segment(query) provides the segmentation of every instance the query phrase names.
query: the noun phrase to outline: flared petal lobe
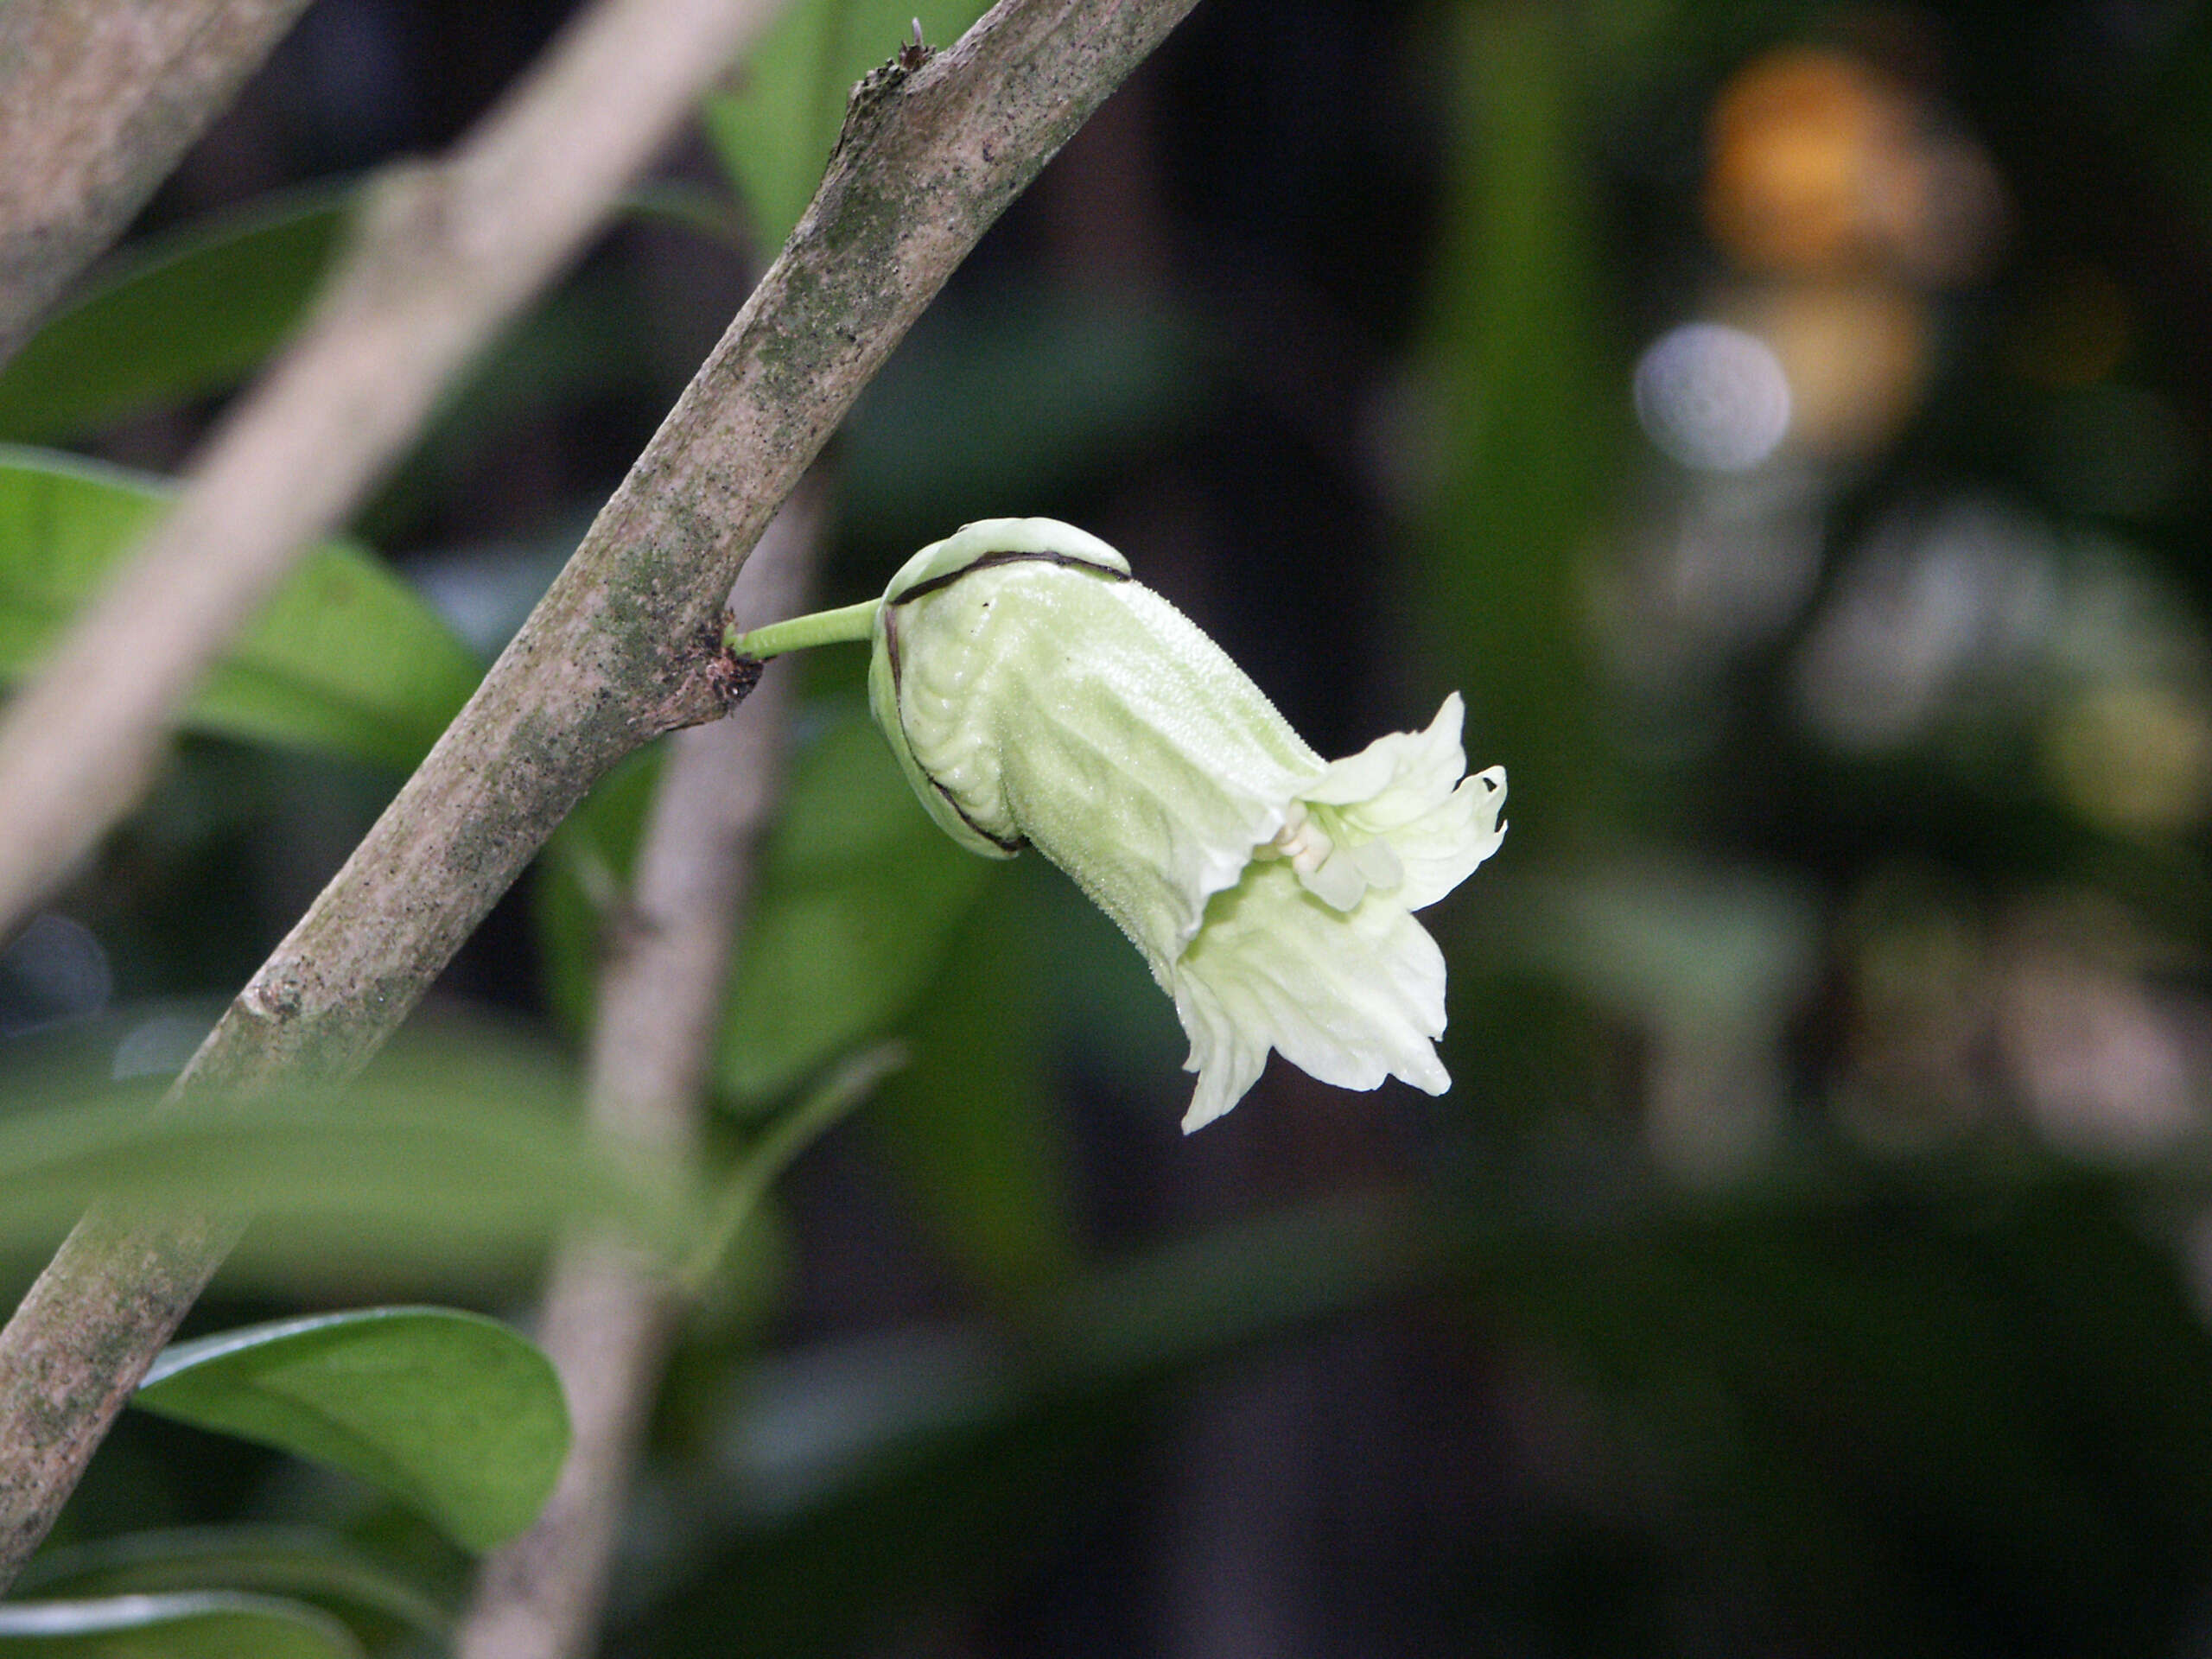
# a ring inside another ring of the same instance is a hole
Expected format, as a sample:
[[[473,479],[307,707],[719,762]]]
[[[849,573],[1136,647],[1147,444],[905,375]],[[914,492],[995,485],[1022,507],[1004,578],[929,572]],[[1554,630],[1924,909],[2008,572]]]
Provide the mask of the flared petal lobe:
[[[1445,963],[1433,938],[1408,912],[1382,894],[1372,893],[1350,912],[1338,912],[1303,887],[1285,864],[1256,863],[1236,888],[1217,896],[1209,907],[1205,927],[1176,967],[1172,989],[1192,1049],[1185,1068],[1198,1072],[1198,1086],[1182,1126],[1189,1133],[1228,1111],[1258,1077],[1270,1046],[1318,1080],[1352,1090],[1372,1090],[1394,1074],[1432,1094],[1441,1094],[1451,1082],[1432,1045],[1445,1029]]]

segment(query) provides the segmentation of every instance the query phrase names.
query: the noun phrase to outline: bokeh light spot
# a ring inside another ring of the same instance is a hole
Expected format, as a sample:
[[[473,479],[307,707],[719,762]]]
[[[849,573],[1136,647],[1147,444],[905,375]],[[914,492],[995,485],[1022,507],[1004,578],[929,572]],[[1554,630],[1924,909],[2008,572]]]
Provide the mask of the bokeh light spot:
[[[1656,445],[1683,465],[1705,471],[1737,472],[1754,467],[1770,455],[1789,428],[1791,391],[1780,361],[1765,342],[1742,330],[1718,323],[1697,322],[1675,327],[1652,345],[1639,361],[1634,377],[1635,405],[1642,426]]]

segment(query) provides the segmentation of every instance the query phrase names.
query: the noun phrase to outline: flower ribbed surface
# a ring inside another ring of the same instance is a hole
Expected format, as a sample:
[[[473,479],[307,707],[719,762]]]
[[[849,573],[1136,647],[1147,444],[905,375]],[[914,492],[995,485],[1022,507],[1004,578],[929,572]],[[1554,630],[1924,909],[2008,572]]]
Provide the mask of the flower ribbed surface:
[[[1003,857],[1030,843],[1067,873],[1138,947],[1185,1027],[1198,1085],[1183,1127],[1194,1129],[1229,1109],[1258,1077],[1271,1047],[1321,1081],[1368,1090],[1394,1074],[1434,1094],[1450,1084],[1432,1044],[1444,1029],[1445,963],[1433,941],[1410,913],[1447,893],[1499,844],[1503,770],[1466,777],[1456,694],[1424,733],[1387,735],[1358,754],[1331,764],[1310,748],[1228,656],[1167,602],[1131,579],[1122,558],[1095,537],[1048,519],[980,522],[918,553],[892,582],[875,620],[872,707],[922,804],[954,837],[977,852]]]

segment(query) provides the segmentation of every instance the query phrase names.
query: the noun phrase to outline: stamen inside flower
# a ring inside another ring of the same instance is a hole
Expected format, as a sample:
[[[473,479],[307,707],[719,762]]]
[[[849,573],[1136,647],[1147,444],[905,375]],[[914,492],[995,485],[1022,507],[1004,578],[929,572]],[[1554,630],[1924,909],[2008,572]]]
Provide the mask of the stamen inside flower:
[[[1294,802],[1288,806],[1287,820],[1266,849],[1274,855],[1289,859],[1295,872],[1302,878],[1311,875],[1334,849],[1332,842],[1300,802]]]
[[[1288,806],[1286,822],[1271,841],[1255,850],[1257,857],[1287,859],[1301,886],[1336,910],[1348,912],[1358,905],[1370,888],[1389,891],[1402,881],[1402,865],[1387,841],[1378,836],[1357,841],[1338,817],[1325,807],[1312,807],[1295,800]],[[1335,821],[1335,836],[1324,824],[1324,817]]]

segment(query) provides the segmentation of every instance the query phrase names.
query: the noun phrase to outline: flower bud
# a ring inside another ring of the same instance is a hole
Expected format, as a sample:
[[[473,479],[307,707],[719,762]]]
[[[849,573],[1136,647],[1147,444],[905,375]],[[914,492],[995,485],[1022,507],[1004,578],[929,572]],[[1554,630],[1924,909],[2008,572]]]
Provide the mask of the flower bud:
[[[1457,693],[1424,733],[1389,734],[1346,760],[1324,761],[1224,653],[1166,601],[1131,579],[1125,559],[1095,537],[1047,518],[976,523],[919,552],[892,580],[874,619],[869,686],[873,711],[925,809],[963,846],[999,858],[1034,844],[1118,925],[1175,1002],[1198,1077],[1185,1131],[1225,1113],[1259,1077],[1271,1047],[1322,1082],[1367,1090],[1395,1074],[1434,1095],[1450,1085],[1433,1045],[1445,1027],[1442,953],[1410,913],[1447,893],[1500,844],[1503,770],[1465,777]]]

